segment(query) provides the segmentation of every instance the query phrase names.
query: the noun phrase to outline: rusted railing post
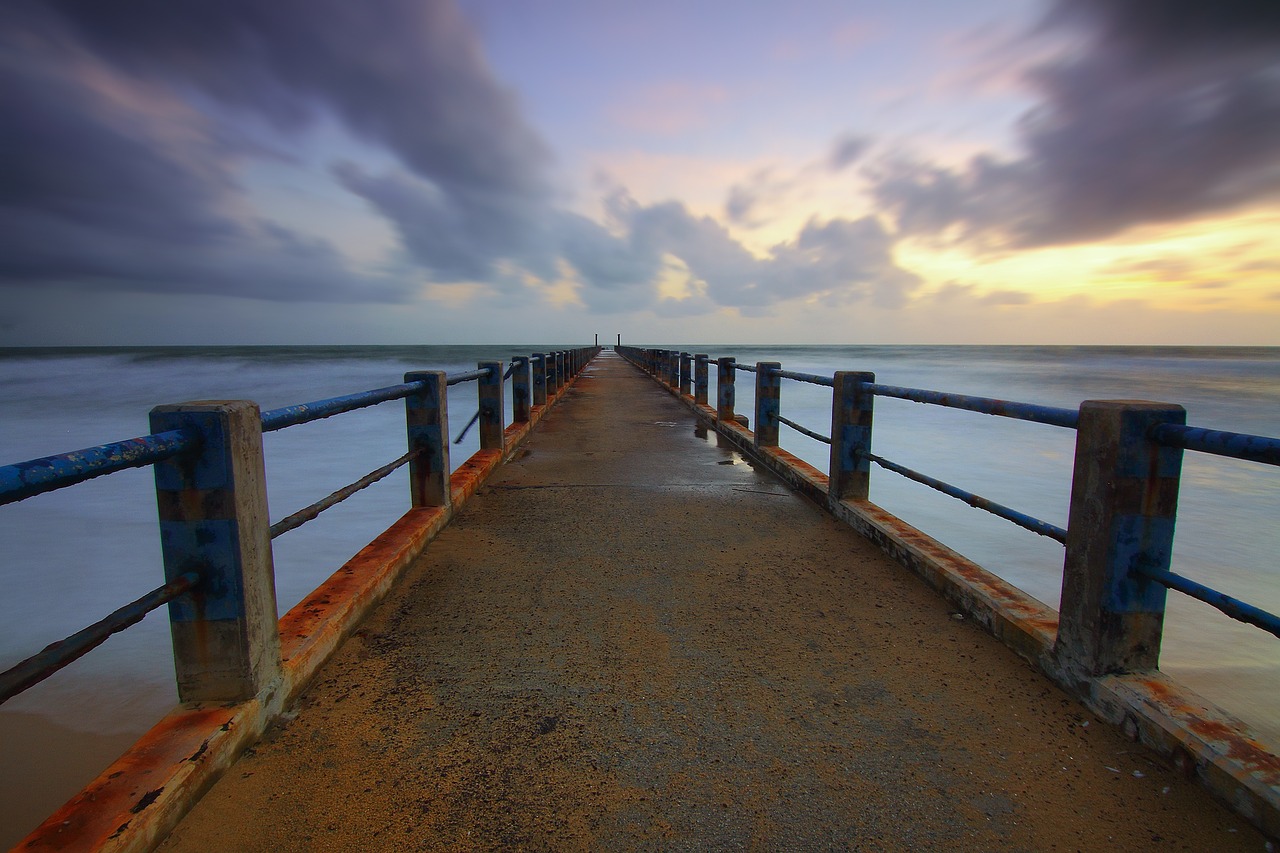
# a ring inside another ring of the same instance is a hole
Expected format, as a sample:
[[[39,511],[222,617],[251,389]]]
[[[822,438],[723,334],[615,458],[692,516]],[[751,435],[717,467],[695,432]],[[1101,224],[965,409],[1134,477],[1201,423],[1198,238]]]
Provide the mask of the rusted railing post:
[[[1147,437],[1149,429],[1159,423],[1185,424],[1185,409],[1173,404],[1138,401],[1086,401],[1080,405],[1056,655],[1069,672],[1080,678],[1116,672],[1149,670],[1158,667],[1166,593],[1164,586],[1141,575],[1143,569],[1169,570],[1183,450],[1158,446]]]
[[[678,387],[679,383],[679,355],[677,351],[669,350],[666,353],[666,370],[664,378],[665,383],[673,389]]]
[[[691,374],[692,356],[689,352],[681,352],[679,356],[680,358],[680,370],[679,389],[682,396],[689,396],[691,392],[692,378]]]
[[[727,423],[735,421],[734,409],[736,400],[735,384],[736,362],[735,357],[720,357],[718,361],[717,384],[717,418],[722,422]]]
[[[547,362],[545,353],[534,353],[532,359],[533,370],[532,395],[532,403],[536,406],[545,406],[547,401]]]
[[[504,450],[503,424],[504,410],[504,392],[503,363],[495,361],[478,362],[478,369],[489,371],[486,376],[478,380],[479,396],[479,411],[480,445],[481,449]]]
[[[167,582],[193,570],[201,576],[198,586],[168,604],[179,698],[183,702],[227,702],[251,699],[280,677],[281,663],[263,455],[260,410],[249,401],[203,401],[155,407],[149,415],[152,432],[186,429],[200,437],[196,450],[154,464],[162,553]]]
[[[530,418],[531,403],[529,358],[524,356],[517,356],[512,359],[513,364],[512,383],[513,413],[513,422],[528,422]]]
[[[833,500],[865,500],[869,498],[870,459],[874,396],[863,388],[864,384],[875,383],[875,374],[870,372],[841,371],[834,373],[828,495]]]
[[[563,391],[567,381],[566,370],[566,361],[564,351],[556,351],[555,355],[556,363],[556,390],[557,394]]]
[[[755,446],[760,447],[778,447],[780,423],[778,419],[780,412],[780,395],[781,379],[776,372],[782,368],[780,362],[758,362],[755,387]]]
[[[405,397],[409,450],[418,453],[409,463],[409,476],[411,495],[411,505],[415,507],[448,506],[450,502],[450,466],[447,411],[447,373],[438,371],[406,372],[404,382],[424,382],[423,390]]]
[[[702,405],[707,405],[708,399],[709,382],[708,355],[704,353],[694,355],[695,364],[694,395],[695,404]]]

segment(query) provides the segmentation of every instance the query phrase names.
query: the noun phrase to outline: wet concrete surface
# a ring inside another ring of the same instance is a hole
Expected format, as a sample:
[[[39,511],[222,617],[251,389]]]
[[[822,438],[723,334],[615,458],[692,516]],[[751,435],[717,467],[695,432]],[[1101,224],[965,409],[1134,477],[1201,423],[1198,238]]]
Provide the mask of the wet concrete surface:
[[[1100,722],[856,534],[710,438],[697,437],[689,411],[608,352],[597,359],[530,439],[427,550],[392,595],[321,673],[290,720],[274,727],[209,793],[162,847],[167,850],[897,850],[1265,849],[1263,837],[1157,758]]]

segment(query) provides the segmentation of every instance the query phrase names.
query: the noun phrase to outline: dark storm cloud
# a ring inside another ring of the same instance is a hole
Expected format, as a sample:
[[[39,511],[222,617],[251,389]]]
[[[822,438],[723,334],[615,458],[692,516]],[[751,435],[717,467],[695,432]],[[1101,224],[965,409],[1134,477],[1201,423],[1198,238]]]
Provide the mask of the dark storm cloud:
[[[54,4],[89,45],[132,73],[166,81],[180,78],[224,103],[253,112],[283,127],[304,126],[322,104],[362,137],[387,145],[412,171],[450,191],[537,195],[545,189],[541,169],[549,157],[545,145],[523,120],[513,96],[499,85],[489,70],[473,32],[454,4],[443,0],[270,0],[210,0],[178,3],[156,0],[103,3],[95,0],[54,0]]]
[[[796,238],[757,258],[711,218],[695,216],[678,202],[641,206],[619,189],[610,196],[605,226],[557,206],[546,146],[525,121],[512,94],[495,80],[461,12],[448,0],[209,0],[175,3],[168,0],[16,0],[0,8],[0,108],[16,118],[0,143],[0,281],[12,284],[59,282],[132,290],[229,294],[279,300],[395,300],[408,298],[407,282],[355,274],[333,247],[257,217],[236,178],[250,159],[281,156],[240,134],[241,126],[268,126],[281,136],[268,144],[286,150],[289,137],[325,119],[394,156],[397,166],[338,163],[328,175],[394,225],[407,256],[427,279],[438,282],[480,282],[528,298],[527,276],[554,282],[568,269],[581,284],[580,297],[595,311],[653,309],[667,315],[706,312],[725,305],[751,309],[806,296],[897,304],[917,281],[893,264],[891,239],[873,219],[811,223]],[[658,282],[671,266],[684,267],[699,285],[689,300],[660,299]],[[839,170],[861,154],[861,142],[848,137],[816,169]],[[765,175],[759,191],[789,192]],[[740,213],[748,217],[753,201],[743,194]]]
[[[992,246],[1030,247],[1106,238],[1135,225],[1181,220],[1275,197],[1280,189],[1280,3],[1237,0],[1211,4],[1182,0],[1060,0],[1045,20],[1048,29],[1077,28],[1086,40],[1072,56],[1034,69],[1029,79],[1043,101],[1019,123],[1025,156],[1009,162],[980,157],[959,171],[903,159],[883,161],[867,169],[877,201],[893,214],[902,233],[929,234],[951,229],[950,236]]]
[[[0,106],[10,118],[0,149],[0,280],[21,284],[57,281],[133,289],[223,293],[264,298],[375,301],[405,298],[403,285],[352,273],[332,247],[252,216],[236,183],[235,170],[247,153],[224,116],[247,111],[285,131],[300,129],[323,112],[336,117],[354,133],[390,149],[436,192],[453,225],[441,270],[462,268],[461,254],[509,245],[513,217],[545,196],[545,148],[523,122],[510,95],[494,81],[456,9],[450,3],[391,0],[357,4],[334,2],[83,2],[19,3],[0,9]],[[383,198],[387,191],[349,173],[347,184]],[[198,111],[192,104],[194,94],[221,109]]]

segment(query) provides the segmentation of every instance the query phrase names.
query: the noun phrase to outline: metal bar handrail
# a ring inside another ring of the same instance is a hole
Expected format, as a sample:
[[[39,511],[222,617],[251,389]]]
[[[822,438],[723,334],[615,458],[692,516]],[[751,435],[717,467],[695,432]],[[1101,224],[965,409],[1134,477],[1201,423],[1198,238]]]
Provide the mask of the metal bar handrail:
[[[129,468],[141,467],[170,458],[193,447],[196,439],[183,430],[172,430],[4,466],[0,468],[0,505],[17,502],[36,495],[70,486],[94,478]]]
[[[928,476],[873,454],[867,454],[868,459],[885,468],[964,502],[973,507],[992,513],[1032,532],[1065,544],[1067,534],[1066,530],[960,488]]]
[[[830,445],[833,440],[829,437],[811,430],[779,414],[773,416],[781,423],[804,435],[823,443]]]
[[[1157,425],[1150,431],[1150,439],[1161,445],[1186,449],[1266,464],[1280,466],[1280,438],[1238,433],[1170,423]]]
[[[269,432],[311,422],[355,410],[406,397],[422,389],[424,381],[416,381],[281,408],[262,413],[262,431]],[[447,386],[484,378],[489,372],[486,368],[464,373],[449,375],[446,380]]]
[[[774,370],[773,374],[786,379],[828,387],[834,387],[834,379],[830,377],[825,377],[820,375],[784,370]]]
[[[734,362],[734,366],[736,370],[740,370],[752,373],[757,373],[758,371],[757,367],[751,365]]]
[[[425,384],[420,381],[395,385],[377,389],[279,408],[262,413],[261,418],[264,433],[315,421],[351,411],[406,397],[422,388]]]
[[[284,518],[269,527],[269,532],[272,539],[299,527],[307,522],[315,519],[319,514],[388,476],[393,472],[411,461],[418,451],[409,451],[391,462],[373,471],[356,481],[332,493],[328,496]]]
[[[123,630],[140,621],[149,613],[186,592],[198,583],[200,577],[194,572],[188,572],[113,612],[103,619],[59,641],[54,642],[38,653],[0,674],[0,703],[6,701],[73,662],[101,644],[113,634]]]
[[[456,374],[449,374],[446,379],[446,385],[451,386],[469,381],[474,381],[482,379],[488,376],[490,371],[487,368],[474,370]]]
[[[1139,567],[1133,570],[1144,575],[1168,588],[1174,589],[1212,606],[1232,618],[1261,628],[1280,638],[1280,617],[1173,572]]]
[[[862,387],[875,395],[903,399],[915,402],[972,411],[989,415],[1016,419],[1073,429],[1077,429],[1079,414],[1077,410],[1045,406],[998,399],[964,395],[920,389],[886,385],[878,383],[868,383]]]

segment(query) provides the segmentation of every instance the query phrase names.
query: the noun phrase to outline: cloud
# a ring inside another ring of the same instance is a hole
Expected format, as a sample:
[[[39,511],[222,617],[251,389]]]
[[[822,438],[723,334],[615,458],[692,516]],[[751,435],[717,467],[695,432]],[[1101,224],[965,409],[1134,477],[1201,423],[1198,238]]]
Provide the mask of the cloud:
[[[784,210],[794,195],[816,184],[829,184],[832,175],[843,171],[863,158],[873,143],[869,137],[847,133],[838,136],[825,157],[809,161],[791,173],[770,167],[758,169],[747,180],[730,186],[724,206],[724,216],[731,224],[747,227],[758,227],[769,219],[766,211]]]
[[[767,257],[758,258],[737,242],[721,224],[709,217],[698,217],[676,201],[642,206],[623,193],[612,197],[609,210],[615,222],[625,230],[627,248],[642,257],[674,256],[684,263],[693,277],[704,284],[708,305],[744,308],[766,306],[788,300],[822,296],[845,302],[871,299],[878,304],[896,306],[920,283],[916,277],[897,266],[892,255],[893,240],[876,219],[809,221],[795,239],[772,246]]]
[[[354,273],[334,247],[259,218],[236,181],[243,160],[258,153],[239,142],[234,117],[247,114],[287,135],[322,117],[336,118],[350,133],[389,150],[437,196],[436,219],[452,224],[449,235],[469,237],[459,249],[440,240],[430,247],[438,272],[468,271],[468,259],[493,242],[507,247],[532,209],[549,197],[547,148],[522,119],[514,99],[490,74],[474,38],[453,3],[382,0],[367,3],[228,0],[177,5],[136,0],[106,6],[85,0],[17,1],[0,9],[0,107],[12,118],[0,154],[0,281],[23,286],[57,281],[112,288],[217,293],[286,300],[399,300],[407,297],[407,282]],[[390,189],[349,168],[340,173],[347,187],[390,205]]]
[[[875,200],[894,217],[900,233],[944,236],[989,248],[1022,248],[1105,239],[1136,225],[1182,220],[1276,198],[1280,188],[1280,8],[1272,3],[1239,0],[1210,4],[1186,0],[1152,3],[1141,0],[1058,0],[1043,24],[1047,32],[1083,32],[1084,40],[1074,54],[1034,68],[1028,81],[1043,100],[1019,122],[1023,156],[1008,161],[984,155],[957,170],[903,157],[884,159],[865,168]]]
[[[837,138],[828,157],[827,165],[830,172],[839,172],[856,162],[865,154],[870,147],[872,141],[866,137],[846,134]]]
[[[209,0],[179,4],[131,0],[106,5],[88,0],[18,0],[0,9],[0,108],[23,119],[0,143],[0,280],[11,283],[69,282],[106,289],[228,294],[276,300],[398,301],[464,284],[502,294],[506,304],[530,304],[553,293],[596,312],[649,310],[666,317],[705,314],[726,307],[762,312],[783,301],[807,299],[899,305],[919,281],[894,263],[892,238],[875,219],[811,221],[791,240],[776,244],[762,257],[750,251],[719,222],[672,201],[642,206],[620,187],[609,191],[604,224],[563,209],[550,178],[550,153],[522,116],[516,99],[495,80],[465,19],[450,0],[271,0]],[[324,176],[360,198],[395,228],[405,255],[395,277],[357,274],[332,246],[261,218],[238,182],[247,161],[276,154],[293,137],[323,120],[392,155],[393,165],[337,162]],[[829,156],[806,167],[825,175],[844,168],[864,153],[865,141],[842,136]],[[659,90],[676,114],[727,97],[717,89]],[[688,271],[688,288],[664,293],[662,277],[673,261]],[[788,181],[760,173],[757,192],[789,193]],[[245,126],[271,128],[270,145],[245,142]],[[737,215],[748,218],[755,203],[748,187],[737,194]]]

